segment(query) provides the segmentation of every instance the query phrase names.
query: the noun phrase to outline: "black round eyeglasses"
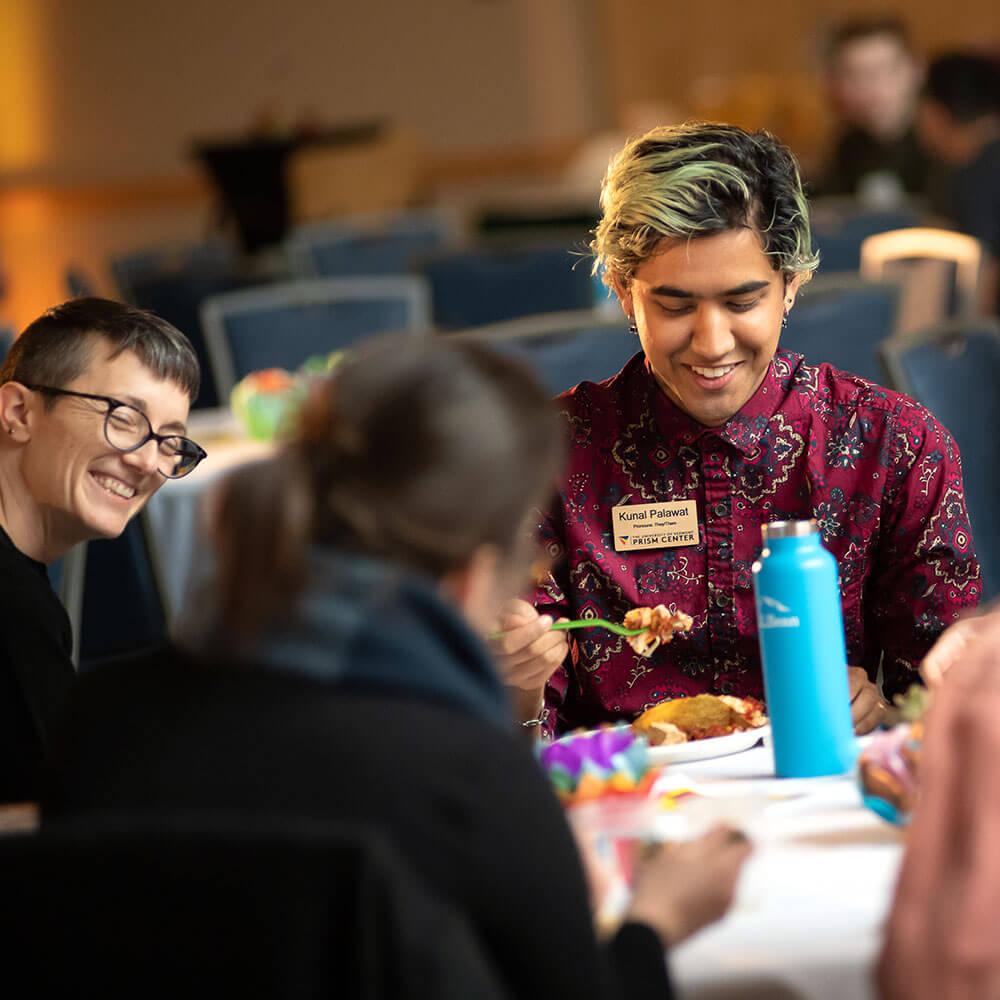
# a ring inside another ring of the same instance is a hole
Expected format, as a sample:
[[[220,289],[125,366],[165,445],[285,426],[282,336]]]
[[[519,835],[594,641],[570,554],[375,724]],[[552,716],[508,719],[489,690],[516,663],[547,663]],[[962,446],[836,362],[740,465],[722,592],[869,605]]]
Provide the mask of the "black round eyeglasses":
[[[120,453],[135,452],[151,440],[156,441],[158,450],[158,471],[167,478],[178,479],[188,475],[207,455],[206,451],[195,442],[184,436],[173,434],[164,435],[154,432],[147,416],[134,406],[112,397],[29,383],[21,383],[28,389],[50,395],[76,397],[101,402],[107,406],[104,424],[104,432],[107,442]]]

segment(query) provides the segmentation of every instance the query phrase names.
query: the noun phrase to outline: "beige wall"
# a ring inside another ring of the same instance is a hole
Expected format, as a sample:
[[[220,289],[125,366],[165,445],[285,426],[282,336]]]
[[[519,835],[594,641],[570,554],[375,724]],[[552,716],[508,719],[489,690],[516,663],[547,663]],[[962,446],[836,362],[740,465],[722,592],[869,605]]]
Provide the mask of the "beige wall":
[[[24,178],[60,181],[164,176],[184,168],[187,144],[193,136],[238,131],[262,110],[284,125],[305,114],[328,123],[385,117],[417,129],[437,151],[530,145],[585,133],[593,123],[580,17],[589,0],[169,0],[1,0],[0,52],[17,60],[0,73],[6,92],[0,147],[0,170]]]

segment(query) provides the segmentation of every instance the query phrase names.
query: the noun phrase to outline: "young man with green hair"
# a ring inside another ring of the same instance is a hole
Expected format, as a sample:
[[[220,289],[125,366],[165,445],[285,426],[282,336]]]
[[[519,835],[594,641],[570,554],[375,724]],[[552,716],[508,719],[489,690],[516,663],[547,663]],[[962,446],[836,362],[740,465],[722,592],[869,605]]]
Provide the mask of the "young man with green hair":
[[[980,596],[980,581],[964,499],[958,451],[950,435],[925,409],[906,397],[778,348],[785,318],[817,265],[799,173],[791,152],[768,134],[715,123],[658,128],[628,143],[611,162],[602,191],[603,215],[594,235],[593,252],[643,349],[619,374],[600,384],[582,383],[559,398],[571,441],[569,465],[557,499],[541,521],[540,534],[555,566],[532,600],[512,607],[495,642],[497,657],[526,721],[539,720],[548,734],[635,716],[662,699],[707,692],[763,696],[751,572],[761,550],[761,525],[772,520],[814,518],[839,564],[854,723],[859,733],[876,727],[886,706],[874,682],[882,664],[886,697],[907,686],[936,637]],[[632,607],[658,605],[693,616],[693,628],[643,659],[620,637],[596,628],[567,635],[548,628],[555,617],[621,619]],[[676,529],[655,538],[633,529],[654,506],[670,507]]]

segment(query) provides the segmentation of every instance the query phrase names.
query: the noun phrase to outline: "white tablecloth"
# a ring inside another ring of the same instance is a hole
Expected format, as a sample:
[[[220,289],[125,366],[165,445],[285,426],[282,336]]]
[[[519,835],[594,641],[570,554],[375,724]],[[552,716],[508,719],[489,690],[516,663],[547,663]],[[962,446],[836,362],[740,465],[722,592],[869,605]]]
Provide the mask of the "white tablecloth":
[[[695,936],[671,953],[671,967],[682,997],[691,1000],[726,997],[803,998],[810,1000],[867,1000],[874,997],[871,976],[902,853],[902,834],[862,807],[853,777],[784,781],[774,780],[772,751],[760,747],[728,757],[674,766],[665,771],[667,782],[686,776],[705,797],[686,801],[663,821],[666,826],[683,822],[682,813],[704,827],[716,820],[730,820],[750,834],[756,848],[741,877],[734,906],[725,919]]]

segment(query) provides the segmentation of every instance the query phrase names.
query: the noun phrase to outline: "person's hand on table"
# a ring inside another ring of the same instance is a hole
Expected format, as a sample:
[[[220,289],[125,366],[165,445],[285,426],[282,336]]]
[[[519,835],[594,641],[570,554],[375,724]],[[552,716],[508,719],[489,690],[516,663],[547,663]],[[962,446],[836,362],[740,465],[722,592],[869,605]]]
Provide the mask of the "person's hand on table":
[[[881,722],[887,707],[880,695],[877,687],[869,678],[863,667],[848,667],[848,673],[852,720],[856,735],[863,735],[875,729]]]
[[[927,686],[933,688],[939,685],[950,668],[961,660],[977,637],[984,632],[991,621],[1000,621],[1000,611],[975,615],[961,619],[947,628],[939,637],[920,665],[920,674]]]
[[[724,915],[732,903],[739,874],[752,849],[751,844],[744,835],[730,828],[719,827],[691,842],[659,844],[637,864],[632,900],[626,915],[627,920],[645,924],[654,929],[664,943],[673,946]]]
[[[565,632],[551,629],[553,622],[552,616],[540,615],[532,605],[522,600],[512,600],[505,605],[498,622],[498,635],[491,637],[490,646],[505,684],[515,689],[524,716],[536,715],[541,706],[545,684],[562,663],[568,652],[568,639]],[[526,707],[529,703],[536,706],[534,712]]]

